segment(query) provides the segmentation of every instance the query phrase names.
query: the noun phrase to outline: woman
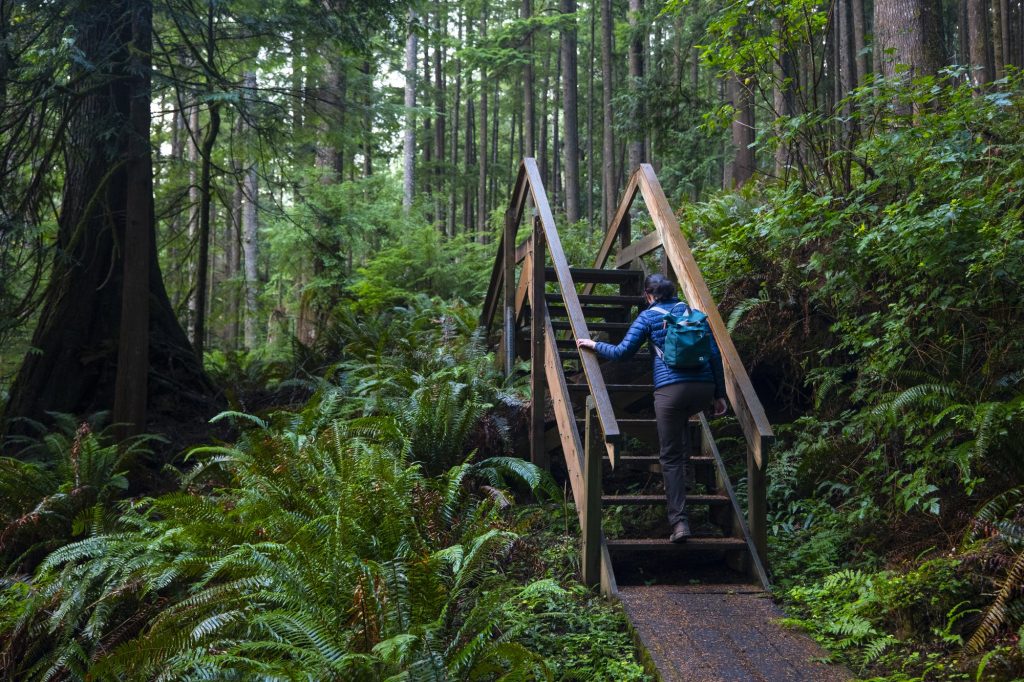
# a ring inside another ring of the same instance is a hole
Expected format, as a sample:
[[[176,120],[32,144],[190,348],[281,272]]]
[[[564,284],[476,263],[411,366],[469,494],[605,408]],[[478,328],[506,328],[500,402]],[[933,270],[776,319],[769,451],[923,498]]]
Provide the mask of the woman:
[[[679,370],[668,366],[661,357],[667,331],[663,319],[665,313],[683,305],[676,296],[676,285],[662,274],[653,274],[645,279],[644,298],[648,306],[631,325],[622,342],[617,345],[585,339],[578,340],[578,347],[593,350],[602,357],[614,360],[631,358],[647,339],[653,346],[654,405],[660,446],[660,459],[667,499],[668,518],[672,531],[669,540],[674,543],[684,542],[691,535],[685,506],[686,496],[685,469],[690,449],[687,423],[690,417],[713,404],[715,417],[726,413],[724,374],[719,350],[713,338],[711,342],[711,360],[706,366],[693,370]],[[685,312],[682,307],[675,312]]]

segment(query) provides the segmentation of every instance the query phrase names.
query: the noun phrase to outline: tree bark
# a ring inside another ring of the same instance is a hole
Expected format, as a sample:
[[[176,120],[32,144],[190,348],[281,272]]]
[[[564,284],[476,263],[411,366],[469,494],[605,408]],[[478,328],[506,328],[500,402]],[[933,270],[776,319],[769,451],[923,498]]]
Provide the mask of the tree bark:
[[[614,141],[612,99],[614,81],[613,72],[613,21],[611,0],[600,0],[601,4],[602,101],[603,123],[602,148],[602,194],[604,201],[602,221],[602,228],[606,230],[616,210],[618,200],[614,158],[615,148]]]
[[[853,49],[856,67],[856,76],[853,87],[859,87],[865,83],[869,72],[868,55],[866,50],[864,0],[851,0]]]
[[[72,7],[68,23],[76,28],[76,44],[89,68],[76,63],[69,66],[72,88],[64,189],[60,209],[53,267],[32,341],[35,352],[27,355],[13,384],[4,415],[8,433],[24,432],[27,426],[13,417],[48,421],[47,411],[84,414],[113,408],[116,393],[119,399],[118,417],[141,427],[139,390],[145,391],[147,412],[189,418],[209,416],[212,390],[168,301],[157,259],[152,195],[146,170],[152,162],[148,134],[149,88],[132,64],[133,17],[145,23],[153,7],[148,0],[112,0]],[[135,310],[124,331],[122,310],[142,294],[126,290],[126,275],[148,298],[147,327],[140,333]],[[143,26],[136,23],[136,58],[145,59]],[[117,390],[122,337],[132,342],[125,352],[121,391]],[[129,248],[133,261],[127,264],[124,248]],[[140,366],[149,373],[143,387]],[[147,360],[139,346],[146,345]],[[130,169],[142,177],[129,177]]]
[[[640,94],[640,86],[644,77],[645,41],[642,36],[639,26],[640,15],[643,9],[643,0],[629,0],[628,19],[631,31],[628,56],[629,87],[634,99],[634,118],[629,129],[631,138],[628,145],[628,166],[625,171],[627,175],[632,173],[641,163],[645,161],[644,140],[640,127],[645,117],[645,107]]]
[[[536,157],[536,125],[534,91],[534,71],[533,62],[534,48],[533,30],[530,29],[524,42],[523,49],[527,57],[523,72],[523,105],[524,113],[523,117],[524,127],[522,139],[524,143],[524,155],[528,157]],[[522,19],[529,20],[532,16],[532,0],[522,0]]]
[[[739,75],[733,75],[728,80],[728,96],[735,109],[735,114],[732,126],[733,157],[725,166],[723,177],[723,187],[727,189],[738,188],[745,184],[753,175],[755,168],[755,159],[753,145],[755,138],[753,100],[749,89],[743,84]]]
[[[781,135],[778,126],[779,119],[787,119],[794,114],[793,97],[794,82],[795,78],[793,61],[789,46],[782,38],[782,26],[776,23],[775,30],[779,37],[779,59],[774,68],[776,84],[774,91],[774,107],[776,119],[777,133]],[[780,139],[776,148],[775,161],[775,173],[777,177],[784,177],[791,161],[790,141]]]
[[[988,48],[986,26],[987,20],[985,0],[967,0],[969,57],[969,64],[971,68],[971,81],[976,88],[980,88],[992,80],[991,74],[988,69]]]
[[[465,120],[464,170],[468,176],[473,166],[473,160],[475,156],[475,110],[473,99],[467,97]],[[463,184],[463,230],[467,233],[472,233],[474,220],[473,199],[474,195],[467,177]],[[467,90],[471,90],[471,83],[467,83]]]
[[[595,218],[593,202],[594,172],[594,112],[595,74],[596,16],[597,12],[596,3],[591,2],[588,12],[589,22],[589,34],[587,66],[588,70],[587,119],[586,144],[587,176],[585,185],[587,220],[592,232],[595,227]]]
[[[404,97],[405,111],[405,127],[403,153],[403,210],[406,215],[410,213],[413,201],[414,189],[415,135],[415,117],[414,112],[416,92],[416,78],[417,36],[413,29],[416,19],[416,11],[409,9],[409,28],[406,41],[405,64],[405,93]]]
[[[189,339],[194,342],[197,310],[197,293],[195,287],[195,281],[197,274],[197,261],[194,254],[199,232],[201,194],[199,178],[200,158],[200,104],[194,95],[190,100],[190,108],[188,129],[189,183],[188,197],[189,201],[188,230],[187,230],[190,256],[188,264],[188,284],[189,288],[187,326]]]
[[[236,149],[232,162],[232,170],[234,182],[230,215],[230,219],[225,221],[227,261],[226,278],[228,282],[227,305],[226,345],[230,350],[238,350],[241,327],[240,301],[241,257],[242,212],[244,204],[243,181],[245,169],[244,161]],[[245,122],[243,112],[237,111],[233,133],[236,144],[245,138]]]
[[[993,75],[996,80],[1003,78],[1005,74],[1006,57],[1009,53],[1008,44],[1008,34],[1004,17],[1004,13],[1008,8],[1007,0],[992,0],[992,32],[991,30],[993,53]]]
[[[489,148],[488,137],[489,133],[488,112],[488,75],[485,68],[481,66],[480,95],[480,116],[478,168],[477,205],[476,223],[478,232],[483,236],[487,231],[487,204],[488,156]],[[486,43],[488,14],[486,0],[484,0],[481,12],[481,39]]]
[[[913,77],[935,75],[942,64],[942,46],[939,28],[940,10],[938,0],[874,0],[874,70],[889,79],[896,75],[895,64],[902,64],[909,67],[909,75]],[[888,49],[893,51],[892,57],[887,54]],[[975,3],[980,0],[968,0]]]
[[[258,256],[258,177],[256,164],[250,161],[244,177],[243,188],[244,203],[241,218],[241,231],[244,268],[245,295],[244,342],[247,349],[254,350],[258,342],[257,337],[259,328],[257,299],[259,291]],[[245,77],[247,89],[254,93],[257,86],[256,73],[248,72]]]
[[[195,283],[196,312],[193,345],[195,352],[201,363],[205,347],[207,303],[208,299],[209,257],[209,248],[211,225],[211,193],[212,151],[219,133],[220,121],[219,103],[213,103],[209,108],[208,128],[202,142],[201,153],[200,200],[198,238],[197,273]]]
[[[580,220],[579,155],[578,103],[577,99],[577,40],[576,21],[574,16],[571,25],[562,32],[561,56],[563,73],[564,150],[565,184],[565,209],[567,223],[572,224]],[[576,0],[561,0],[562,14],[575,15],[577,9]]]
[[[124,284],[122,288],[121,312],[113,411],[113,422],[119,425],[119,439],[139,433],[145,428],[148,396],[149,344],[149,303],[150,253],[154,228],[152,159],[150,150],[151,96],[152,6],[148,1],[132,0],[128,6],[132,49],[126,86],[129,92],[129,125],[126,133],[126,188],[124,230]]]
[[[373,73],[370,60],[365,58],[362,65],[364,100],[364,113],[362,143],[363,164],[362,171],[364,177],[369,177],[373,175],[373,122],[374,94]]]
[[[549,158],[548,130],[549,92],[550,50],[545,48],[540,88],[540,100],[541,108],[538,128],[537,149],[538,164],[542,180],[549,190],[551,185]]]
[[[436,150],[436,166],[434,172],[435,189],[439,204],[444,200],[445,168],[447,153],[445,138],[445,130],[447,122],[446,105],[446,86],[444,76],[444,46],[441,37],[442,22],[447,31],[447,11],[442,18],[442,12],[438,12],[436,16],[435,33],[438,37],[435,44],[433,61],[434,75],[434,106],[436,113],[434,128],[434,146]],[[446,224],[445,206],[439,205],[437,220],[439,227],[443,231]]]
[[[453,105],[452,109],[454,116],[450,134],[451,144],[448,218],[448,236],[455,236],[457,229],[457,195],[460,177],[458,168],[459,158],[459,142],[461,107],[462,69],[461,60],[455,58],[455,72],[456,76]],[[463,18],[460,11],[458,22],[457,37],[458,44],[462,44],[463,34]]]

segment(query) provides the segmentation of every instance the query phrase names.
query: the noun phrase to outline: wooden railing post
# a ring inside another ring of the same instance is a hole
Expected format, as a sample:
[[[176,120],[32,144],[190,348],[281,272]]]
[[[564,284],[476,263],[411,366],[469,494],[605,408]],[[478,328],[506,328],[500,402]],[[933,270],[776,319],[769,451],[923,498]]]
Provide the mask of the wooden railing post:
[[[764,439],[757,439],[753,442],[748,442],[747,453],[748,513],[748,527],[754,544],[764,566],[768,565],[767,544],[767,479],[765,470],[767,463],[767,453],[763,451],[767,446]],[[755,448],[759,448],[761,452],[755,452]]]
[[[597,423],[594,417],[595,403],[593,396],[587,396],[586,408],[584,454],[584,486],[582,524],[583,536],[582,556],[583,582],[589,586],[597,586],[601,581],[601,515],[602,509],[601,492],[601,465],[602,453],[598,445]]]
[[[632,240],[631,217],[627,210],[622,217],[619,227],[619,240],[620,250],[625,250],[630,244]],[[631,261],[627,267],[632,268],[633,265]]]
[[[515,239],[516,233],[515,216],[510,212],[506,212],[505,219],[503,241],[504,248],[503,285],[504,292],[502,349],[504,362],[504,371],[506,376],[510,376],[513,372],[515,357],[515,290],[516,286],[515,273]]]
[[[532,269],[529,282],[531,310],[531,413],[531,463],[546,469],[549,465],[547,449],[545,445],[545,426],[546,384],[544,362],[544,316],[548,313],[545,301],[545,240],[543,227],[539,217],[534,217],[532,228],[530,265]]]

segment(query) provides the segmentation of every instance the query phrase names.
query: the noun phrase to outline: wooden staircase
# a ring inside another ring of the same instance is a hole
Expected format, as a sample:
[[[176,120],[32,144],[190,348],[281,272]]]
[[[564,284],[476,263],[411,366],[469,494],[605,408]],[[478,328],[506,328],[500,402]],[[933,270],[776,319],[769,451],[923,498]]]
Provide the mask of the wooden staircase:
[[[768,587],[763,561],[765,546],[764,465],[772,433],[748,377],[651,168],[644,164],[633,176],[592,267],[570,267],[565,258],[534,159],[524,159],[514,190],[480,323],[499,347],[507,373],[513,371],[518,359],[530,360],[533,406],[531,416],[531,460],[542,466],[562,467],[571,485],[582,529],[584,580],[616,595],[620,579],[629,582],[722,583],[751,582]],[[646,348],[626,362],[603,361],[594,352],[577,350],[576,338],[597,338],[618,344],[638,314],[645,271],[641,257],[663,248],[662,268],[677,279],[687,300],[706,313],[722,352],[728,395],[747,443],[747,514],[739,505],[707,419],[701,414],[689,420],[691,451],[687,506],[694,534],[685,544],[669,543],[653,407],[650,351]],[[641,192],[657,229],[635,242],[631,240],[629,208]],[[519,225],[532,204],[532,229],[518,245]],[[615,250],[614,267],[604,267]]]

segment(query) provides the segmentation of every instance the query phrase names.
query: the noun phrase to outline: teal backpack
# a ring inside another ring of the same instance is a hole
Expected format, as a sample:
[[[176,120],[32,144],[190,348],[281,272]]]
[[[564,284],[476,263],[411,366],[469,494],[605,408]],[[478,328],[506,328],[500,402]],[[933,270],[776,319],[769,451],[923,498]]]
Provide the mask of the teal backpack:
[[[668,367],[678,370],[701,370],[709,364],[711,357],[711,332],[706,322],[707,316],[703,312],[694,310],[684,303],[679,303],[671,309],[684,304],[685,310],[682,315],[676,315],[659,307],[654,307],[650,309],[662,313],[666,331],[663,351],[655,345],[655,351]]]

